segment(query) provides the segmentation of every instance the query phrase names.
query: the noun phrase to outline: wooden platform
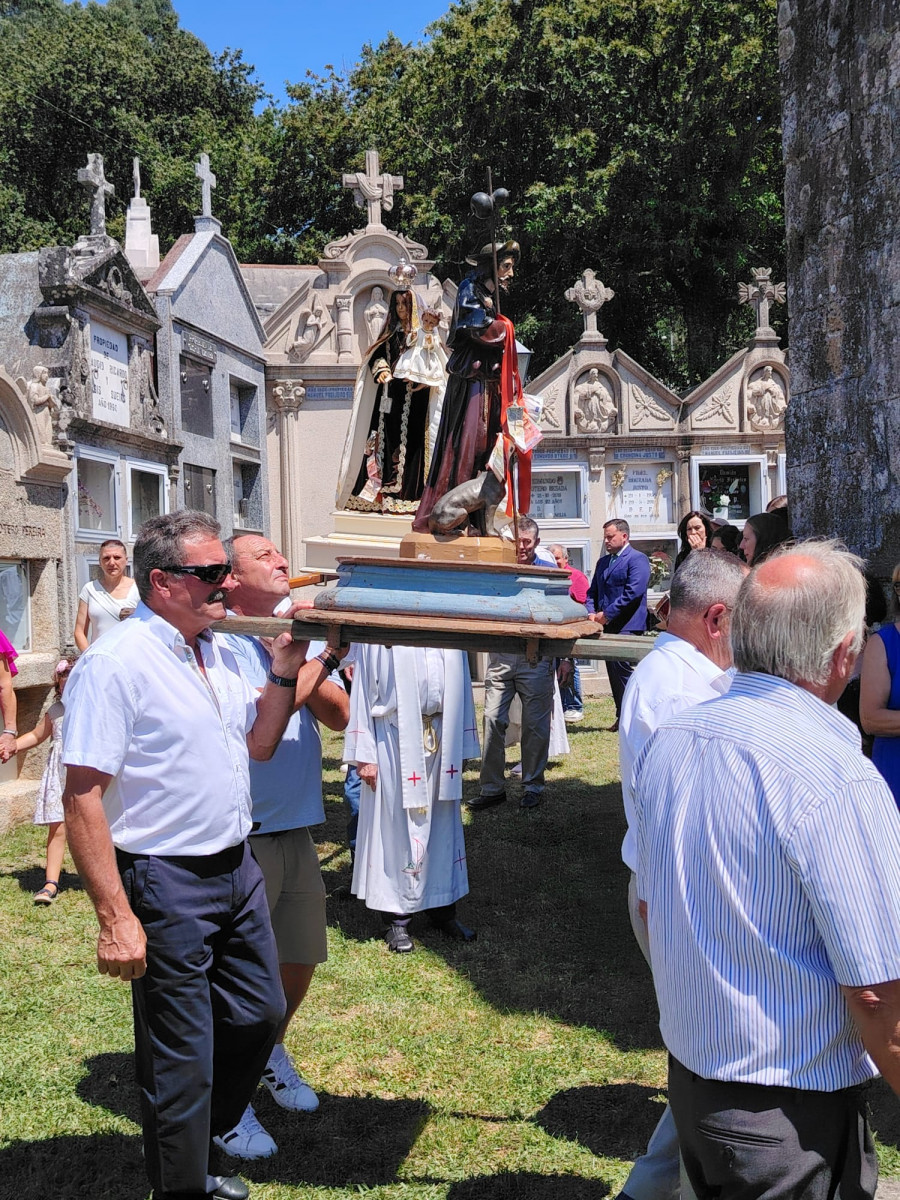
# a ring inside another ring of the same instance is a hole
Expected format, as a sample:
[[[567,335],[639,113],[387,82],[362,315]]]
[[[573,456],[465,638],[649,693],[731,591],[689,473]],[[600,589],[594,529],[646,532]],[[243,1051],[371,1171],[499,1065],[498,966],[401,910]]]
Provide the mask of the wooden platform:
[[[527,655],[528,659],[570,657],[639,661],[653,648],[653,638],[618,635],[598,635],[596,624],[586,619],[551,625],[523,622],[359,612],[324,613],[314,609],[304,609],[292,619],[274,618],[230,617],[213,625],[216,631],[269,637],[289,631],[295,640],[322,640],[334,646],[356,643],[393,644]]]

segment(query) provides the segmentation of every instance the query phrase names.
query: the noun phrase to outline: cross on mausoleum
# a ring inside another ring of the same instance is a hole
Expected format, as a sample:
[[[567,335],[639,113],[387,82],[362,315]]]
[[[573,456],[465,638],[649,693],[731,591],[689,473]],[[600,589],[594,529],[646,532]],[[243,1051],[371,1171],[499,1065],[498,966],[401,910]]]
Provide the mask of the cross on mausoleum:
[[[78,182],[87,189],[91,190],[90,231],[91,236],[106,236],[106,197],[114,194],[114,186],[105,179],[102,155],[91,153],[87,155],[88,162],[86,168],[80,168],[77,174]]]
[[[382,226],[382,208],[389,212],[393,206],[394,191],[404,190],[404,177],[380,172],[379,153],[374,149],[366,152],[366,172],[348,173],[343,174],[343,188],[353,189],[355,202],[360,208],[367,207],[367,222],[369,226]]]
[[[201,213],[202,217],[211,217],[211,192],[216,186],[216,177],[210,169],[208,153],[203,153],[200,157],[200,161],[194,165],[194,173],[202,182]]]
[[[601,307],[616,295],[613,290],[604,286],[592,269],[587,269],[571,288],[567,289],[564,295],[567,300],[576,304],[581,311],[584,319],[584,334],[589,335],[598,335],[597,313]]]
[[[769,322],[769,308],[771,303],[783,303],[786,298],[786,285],[782,283],[772,284],[771,279],[771,268],[753,268],[751,272],[755,281],[751,284],[739,284],[739,302],[744,303],[752,303],[756,310],[757,333],[764,332],[771,333]]]
[[[134,196],[135,199],[140,198],[141,192],[140,163],[139,157],[133,157],[133,174]]]

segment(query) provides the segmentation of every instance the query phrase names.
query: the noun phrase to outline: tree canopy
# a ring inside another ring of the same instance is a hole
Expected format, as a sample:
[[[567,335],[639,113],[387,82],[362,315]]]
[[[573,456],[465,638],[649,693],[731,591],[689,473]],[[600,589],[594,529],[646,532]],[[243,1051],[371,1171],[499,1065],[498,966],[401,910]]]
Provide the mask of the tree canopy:
[[[193,161],[206,149],[219,180],[214,210],[245,261],[314,261],[326,243],[363,223],[341,181],[341,172],[361,168],[366,148],[377,147],[385,169],[406,177],[388,223],[429,246],[440,274],[460,278],[466,253],[483,235],[469,216],[470,195],[485,188],[487,167],[511,195],[502,230],[522,242],[523,258],[510,310],[540,369],[578,338],[582,318],[562,294],[588,266],[617,293],[599,321],[605,334],[671,385],[685,387],[705,377],[752,332],[752,314],[737,308],[737,285],[756,264],[783,270],[782,178],[774,0],[462,0],[433,26],[425,43],[407,46],[391,35],[378,47],[365,46],[352,73],[307,78],[291,87],[287,105],[259,108],[264,94],[238,52],[216,58],[179,25],[168,0],[115,0],[83,7],[58,0],[20,0],[0,8],[0,250],[69,240],[84,230],[84,200],[73,180],[89,149],[103,153],[113,182],[130,179],[132,154],[139,155],[156,228],[165,246],[186,229],[197,206]]]

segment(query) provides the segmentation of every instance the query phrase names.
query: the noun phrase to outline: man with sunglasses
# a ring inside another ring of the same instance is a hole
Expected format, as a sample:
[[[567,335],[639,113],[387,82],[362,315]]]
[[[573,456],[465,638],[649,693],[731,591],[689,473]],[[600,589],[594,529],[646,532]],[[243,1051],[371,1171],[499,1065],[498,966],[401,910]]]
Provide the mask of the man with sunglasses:
[[[629,914],[636,939],[652,970],[646,923],[636,884],[637,842],[632,775],[635,762],[647,741],[663,721],[683,710],[724,693],[731,684],[732,655],[729,634],[730,614],[748,568],[734,556],[723,551],[706,550],[688,555],[674,576],[670,596],[670,614],[667,631],[658,636],[653,651],[637,665],[624,690],[619,731],[620,765],[627,830],[621,854],[631,873],[628,895]],[[621,1195],[632,1200],[673,1200],[690,1194],[680,1184],[679,1145],[671,1110],[667,1106],[644,1154],[635,1163]]]
[[[282,634],[273,641],[271,670],[260,694],[243,679],[223,636],[209,632],[209,625],[225,616],[225,599],[235,585],[215,520],[200,512],[175,512],[145,522],[134,549],[134,571],[141,598],[133,617],[89,648],[76,665],[68,685],[64,753],[67,772],[64,802],[71,851],[99,918],[98,970],[132,983],[136,1052],[146,1164],[155,1200],[244,1200],[250,1193],[241,1179],[209,1175],[210,1138],[233,1127],[254,1091],[275,1040],[285,1004],[262,876],[246,841],[251,829],[249,758],[264,760],[273,755],[291,714],[305,646]]]

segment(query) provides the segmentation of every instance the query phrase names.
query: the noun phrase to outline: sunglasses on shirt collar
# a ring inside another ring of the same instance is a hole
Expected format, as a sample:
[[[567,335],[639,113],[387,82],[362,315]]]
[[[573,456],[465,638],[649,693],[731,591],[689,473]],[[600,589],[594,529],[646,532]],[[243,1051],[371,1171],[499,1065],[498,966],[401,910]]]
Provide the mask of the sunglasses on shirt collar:
[[[162,568],[165,572],[183,575],[192,575],[206,584],[215,586],[221,584],[232,571],[232,566],[231,562],[213,564],[184,566],[175,565]]]

